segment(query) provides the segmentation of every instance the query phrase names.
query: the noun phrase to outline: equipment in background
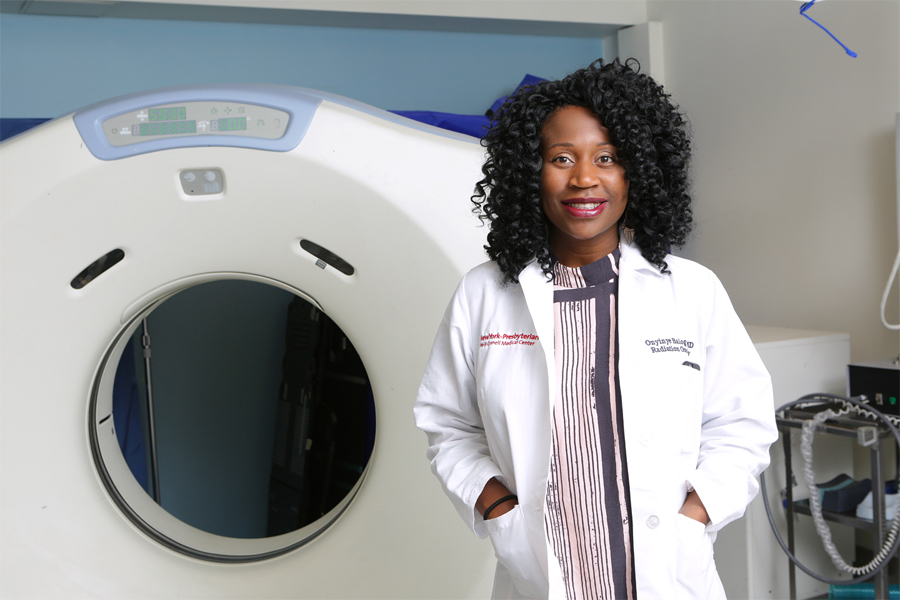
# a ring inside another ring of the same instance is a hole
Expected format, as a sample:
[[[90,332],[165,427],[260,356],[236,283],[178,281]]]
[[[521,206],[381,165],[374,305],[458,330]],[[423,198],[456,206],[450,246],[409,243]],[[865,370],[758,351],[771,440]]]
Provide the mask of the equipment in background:
[[[809,510],[825,548],[834,563],[841,570],[855,575],[853,580],[836,580],[819,575],[801,563],[793,554],[777,530],[767,496],[765,473],[760,474],[761,494],[772,531],[784,551],[792,562],[810,576],[827,583],[840,586],[862,582],[872,578],[886,567],[890,558],[895,554],[900,543],[900,519],[894,520],[882,546],[869,563],[862,567],[852,567],[845,562],[831,540],[831,533],[823,517],[820,491],[814,482],[812,442],[816,429],[830,420],[853,414],[857,417],[879,423],[888,429],[899,446],[900,436],[891,419],[871,406],[854,399],[828,394],[811,394],[784,405],[777,410],[781,420],[786,419],[787,411],[792,409],[791,416],[796,418],[801,411],[806,412],[802,426],[801,453],[804,459],[804,479],[809,491]],[[856,430],[860,444],[866,446],[881,442],[874,427],[863,427]],[[879,478],[874,487],[880,494],[884,484]],[[880,507],[883,500],[881,495],[876,501]],[[835,406],[838,410],[833,410],[830,406]]]
[[[112,99],[41,125],[0,144],[0,306],[0,359],[2,572],[3,597],[306,598],[477,598],[489,596],[494,559],[491,549],[463,530],[428,468],[422,434],[412,424],[411,403],[446,302],[463,274],[482,261],[486,229],[471,212],[468,199],[480,173],[484,152],[477,139],[434,128],[331,94],[285,86],[239,85],[170,88]],[[294,297],[301,299],[299,326],[314,343],[301,350],[291,343],[285,371],[286,309]],[[396,510],[398,490],[416,500],[409,509]]]
[[[343,333],[326,314],[302,299],[294,298],[288,308],[283,376],[279,401],[269,498],[268,536],[273,536],[294,531],[320,518],[337,505],[353,487],[363,472],[374,444],[374,414],[371,391],[365,369],[358,355]]]
[[[898,499],[897,480],[893,480],[885,483],[884,508],[885,519],[892,522],[896,515]],[[861,519],[874,520],[874,498],[872,492],[869,492],[857,506],[855,512],[856,516]]]
[[[848,365],[848,378],[849,396],[854,397],[864,397],[880,411],[887,415],[900,416],[900,405],[898,401],[900,397],[900,365],[895,361],[876,361],[865,363]]]
[[[872,490],[872,481],[868,478],[858,481],[844,473],[828,481],[815,486],[819,492],[820,502],[823,510],[835,512],[847,512],[855,509]]]
[[[831,585],[829,591],[829,599],[840,600],[847,599],[860,600],[869,599],[876,600],[875,586],[871,583],[860,583],[851,585]],[[900,600],[900,586],[896,585],[889,585],[889,600]]]

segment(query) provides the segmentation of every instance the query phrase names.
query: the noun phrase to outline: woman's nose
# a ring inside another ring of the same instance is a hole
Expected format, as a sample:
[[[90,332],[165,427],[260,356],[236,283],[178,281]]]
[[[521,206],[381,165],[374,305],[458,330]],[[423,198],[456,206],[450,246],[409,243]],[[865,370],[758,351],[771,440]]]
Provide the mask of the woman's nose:
[[[599,181],[598,170],[595,165],[588,162],[577,164],[571,174],[570,183],[571,187],[584,188],[594,187]]]

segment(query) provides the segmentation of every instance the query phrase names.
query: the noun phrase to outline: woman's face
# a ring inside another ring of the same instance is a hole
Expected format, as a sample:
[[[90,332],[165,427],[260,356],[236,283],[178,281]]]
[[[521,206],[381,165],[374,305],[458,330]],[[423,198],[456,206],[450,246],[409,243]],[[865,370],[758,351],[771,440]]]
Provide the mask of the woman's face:
[[[550,243],[552,251],[563,264],[570,267],[580,267],[599,259],[613,251],[618,245],[618,223],[626,207],[629,184],[624,175],[624,168],[617,158],[617,148],[611,144],[608,130],[590,110],[584,107],[568,106],[556,110],[546,122],[541,133],[542,147],[541,196],[543,209],[551,224]]]

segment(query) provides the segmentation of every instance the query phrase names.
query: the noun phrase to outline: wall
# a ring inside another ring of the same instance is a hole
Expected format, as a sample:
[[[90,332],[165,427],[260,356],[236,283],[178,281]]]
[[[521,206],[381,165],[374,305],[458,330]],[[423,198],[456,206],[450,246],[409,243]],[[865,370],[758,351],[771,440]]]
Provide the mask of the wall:
[[[832,1],[816,4],[809,13],[860,55],[852,59],[821,30],[798,14],[799,2],[665,0],[648,2],[648,18],[663,22],[667,85],[692,122],[695,145],[693,172],[697,230],[686,252],[718,273],[745,323],[851,333],[853,361],[885,359],[898,354],[900,335],[882,327],[878,314],[879,303],[897,247],[894,121],[900,106],[900,4],[896,1]],[[889,305],[889,320],[897,321],[898,308],[896,290]]]
[[[603,55],[602,39],[592,37],[499,34],[458,31],[425,31],[373,28],[135,19],[59,17],[3,13],[0,24],[0,116],[7,118],[55,117],[94,102],[137,91],[173,85],[212,83],[271,83],[309,87],[343,95],[389,110],[429,110],[482,115],[497,98],[511,92],[526,73],[556,79]]]

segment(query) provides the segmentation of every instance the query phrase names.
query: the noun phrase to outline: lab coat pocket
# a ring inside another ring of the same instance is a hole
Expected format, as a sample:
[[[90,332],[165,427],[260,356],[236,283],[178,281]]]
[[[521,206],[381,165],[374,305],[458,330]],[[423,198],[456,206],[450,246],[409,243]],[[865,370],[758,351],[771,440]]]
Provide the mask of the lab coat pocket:
[[[511,511],[493,519],[486,520],[485,524],[494,548],[496,558],[508,571],[515,586],[520,593],[527,597],[539,598],[546,594],[540,591],[546,586],[541,583],[545,578],[542,570],[528,540],[526,528],[521,509],[518,505]]]
[[[705,529],[705,525],[682,514],[676,514],[677,550],[678,548],[676,580],[679,600],[725,600],[725,593],[714,564],[712,539]]]

